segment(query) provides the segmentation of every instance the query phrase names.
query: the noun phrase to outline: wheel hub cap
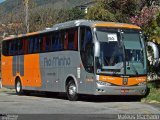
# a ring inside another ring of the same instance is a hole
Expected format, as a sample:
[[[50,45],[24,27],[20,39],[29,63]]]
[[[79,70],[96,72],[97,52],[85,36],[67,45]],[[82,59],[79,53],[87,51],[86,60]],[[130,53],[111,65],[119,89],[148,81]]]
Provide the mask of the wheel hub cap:
[[[75,85],[71,85],[69,88],[69,94],[71,95],[75,95],[76,93],[76,86]]]
[[[21,90],[20,85],[20,81],[19,83],[18,81],[17,85],[16,89],[17,87],[17,92],[20,92],[20,88]]]

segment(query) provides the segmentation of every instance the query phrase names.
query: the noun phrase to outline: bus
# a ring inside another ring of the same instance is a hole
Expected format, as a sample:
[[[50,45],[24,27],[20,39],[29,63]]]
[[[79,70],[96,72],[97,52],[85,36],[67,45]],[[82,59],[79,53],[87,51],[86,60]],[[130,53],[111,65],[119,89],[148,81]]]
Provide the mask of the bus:
[[[113,95],[136,96],[142,96],[146,94],[147,67],[146,50],[143,34],[141,28],[131,24],[110,22],[86,20],[75,20],[57,24],[50,28],[42,31],[24,34],[6,38],[2,42],[2,83],[3,87],[11,88],[15,88],[17,94],[22,94],[28,91],[61,92],[66,93],[69,100],[74,101],[78,99],[79,95],[83,94],[90,95]]]

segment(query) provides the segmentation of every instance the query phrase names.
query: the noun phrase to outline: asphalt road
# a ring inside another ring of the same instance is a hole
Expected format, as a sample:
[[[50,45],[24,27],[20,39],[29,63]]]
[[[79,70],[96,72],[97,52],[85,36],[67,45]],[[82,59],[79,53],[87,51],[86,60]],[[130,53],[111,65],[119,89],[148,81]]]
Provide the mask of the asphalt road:
[[[54,118],[63,117],[67,120],[67,116],[69,117],[79,118],[82,120],[85,115],[90,117],[86,119],[91,119],[93,120],[93,117],[97,119],[106,119],[108,116],[108,119],[114,114],[115,119],[116,118],[118,114],[135,114],[133,115],[140,114],[160,114],[160,104],[156,103],[152,104],[143,103],[138,101],[134,101],[131,99],[127,99],[123,97],[97,97],[89,96],[81,98],[80,101],[68,101],[64,95],[60,95],[56,97],[51,97],[47,96],[44,94],[40,93],[36,93],[26,96],[25,95],[21,96],[16,95],[14,90],[2,89],[0,91],[0,113],[2,117],[5,114],[15,114],[13,115],[22,114],[35,114],[39,116],[37,117],[43,118],[42,113],[45,117],[46,114],[49,115],[57,114],[57,117]],[[79,117],[76,117],[76,115],[79,115]],[[53,117],[47,117],[48,119]]]

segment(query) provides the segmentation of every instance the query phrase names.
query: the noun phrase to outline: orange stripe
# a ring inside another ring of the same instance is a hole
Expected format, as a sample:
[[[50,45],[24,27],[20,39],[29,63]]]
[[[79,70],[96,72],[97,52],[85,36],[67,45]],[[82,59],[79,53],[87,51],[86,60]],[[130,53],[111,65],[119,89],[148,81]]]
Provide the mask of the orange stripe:
[[[31,32],[33,33],[22,34],[10,36],[3,39],[4,40],[8,40],[18,38],[25,36],[26,37],[27,36],[38,35],[40,33],[38,32]]]
[[[125,28],[139,29],[142,29],[140,27],[133,25],[129,24],[125,24],[121,23],[123,24],[119,23],[98,23],[100,24],[95,24],[95,27],[112,27]]]
[[[117,85],[124,85],[122,84],[123,82],[123,78],[121,77],[105,76],[99,76],[99,80],[105,82],[106,82]],[[139,83],[144,82],[147,80],[147,77],[145,76],[141,77],[132,77],[128,78],[128,85],[127,86],[135,85]]]
[[[99,76],[99,80],[101,81],[110,83],[118,85],[122,85],[122,81],[123,79],[119,77],[107,76]]]
[[[40,33],[38,32],[34,32],[30,33],[27,33],[26,36],[36,35]]]

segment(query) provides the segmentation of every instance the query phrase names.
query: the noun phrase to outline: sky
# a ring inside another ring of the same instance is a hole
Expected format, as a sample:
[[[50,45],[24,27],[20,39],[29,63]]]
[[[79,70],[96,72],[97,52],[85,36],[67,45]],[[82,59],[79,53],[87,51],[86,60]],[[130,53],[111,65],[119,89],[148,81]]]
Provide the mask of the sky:
[[[6,0],[0,0],[0,3],[4,1]]]

